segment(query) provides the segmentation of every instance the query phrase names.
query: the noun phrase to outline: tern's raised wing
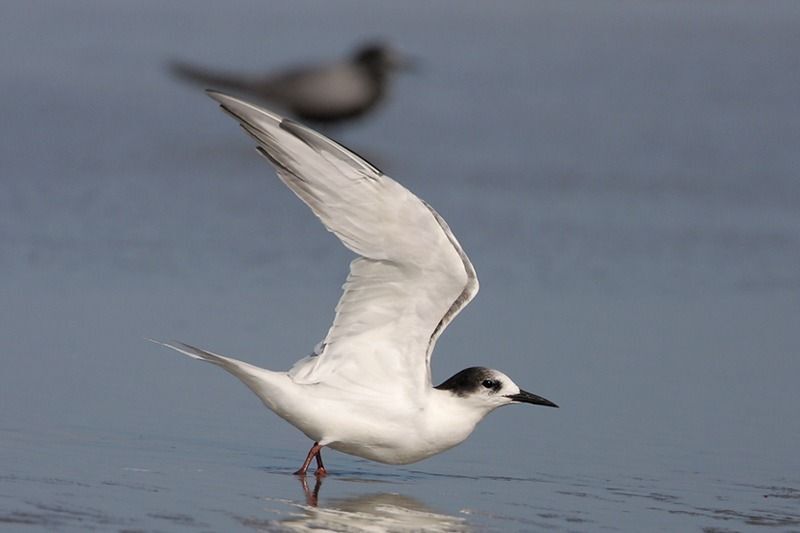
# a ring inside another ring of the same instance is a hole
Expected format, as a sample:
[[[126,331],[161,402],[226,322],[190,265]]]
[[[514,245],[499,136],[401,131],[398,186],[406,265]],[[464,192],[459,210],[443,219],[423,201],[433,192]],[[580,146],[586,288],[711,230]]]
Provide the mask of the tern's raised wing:
[[[315,131],[236,98],[208,91],[258,142],[257,150],[272,163],[281,179],[348,248],[361,256],[352,262],[342,296],[336,308],[336,317],[322,345],[310,356],[298,362],[289,373],[298,384],[323,382],[335,385],[364,387],[383,390],[390,387],[421,391],[430,386],[430,356],[438,337],[449,323],[478,292],[478,282],[472,265],[443,219],[428,205],[359,156]]]

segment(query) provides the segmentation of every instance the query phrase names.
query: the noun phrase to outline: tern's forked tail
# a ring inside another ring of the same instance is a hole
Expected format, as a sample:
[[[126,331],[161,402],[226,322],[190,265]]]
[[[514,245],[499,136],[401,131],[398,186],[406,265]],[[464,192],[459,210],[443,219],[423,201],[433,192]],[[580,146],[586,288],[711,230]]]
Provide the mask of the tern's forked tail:
[[[271,396],[275,386],[281,381],[288,380],[285,373],[274,372],[239,360],[217,354],[177,341],[164,342],[148,339],[153,342],[179,352],[192,358],[208,362],[221,367],[239,379],[253,391],[268,407],[273,408]]]

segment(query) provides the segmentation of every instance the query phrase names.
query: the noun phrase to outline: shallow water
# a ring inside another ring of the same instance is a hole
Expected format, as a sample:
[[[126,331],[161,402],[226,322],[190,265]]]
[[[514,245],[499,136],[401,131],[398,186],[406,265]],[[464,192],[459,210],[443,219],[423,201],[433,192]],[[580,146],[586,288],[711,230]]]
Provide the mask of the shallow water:
[[[159,531],[302,530],[577,531],[800,531],[800,356],[800,98],[800,7],[794,2],[602,1],[507,2],[501,11],[482,4],[387,6],[237,3],[6,3],[0,17],[2,80],[0,178],[0,529]],[[205,96],[169,78],[164,66],[172,57],[247,70],[344,53],[355,41],[380,34],[421,59],[420,72],[399,79],[391,99],[378,113],[353,127],[332,132],[435,206],[450,224],[478,270],[482,292],[440,339],[432,369],[437,382],[466,366],[485,363],[505,371],[525,388],[561,404],[561,409],[510,407],[488,417],[467,442],[444,454],[405,468],[381,465],[327,451],[330,474],[317,488],[291,477],[311,443],[275,416],[229,375],[150,345],[144,338],[179,339],[267,367],[287,368],[325,335],[350,257],[252,152],[251,144]]]

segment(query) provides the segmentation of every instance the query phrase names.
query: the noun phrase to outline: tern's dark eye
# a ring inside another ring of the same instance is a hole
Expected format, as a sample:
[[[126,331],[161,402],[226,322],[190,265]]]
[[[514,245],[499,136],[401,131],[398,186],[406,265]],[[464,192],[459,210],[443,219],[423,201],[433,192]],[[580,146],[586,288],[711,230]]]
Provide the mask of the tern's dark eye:
[[[494,380],[490,379],[487,379],[482,381],[482,386],[488,389],[492,389],[497,387],[498,386],[498,382]]]

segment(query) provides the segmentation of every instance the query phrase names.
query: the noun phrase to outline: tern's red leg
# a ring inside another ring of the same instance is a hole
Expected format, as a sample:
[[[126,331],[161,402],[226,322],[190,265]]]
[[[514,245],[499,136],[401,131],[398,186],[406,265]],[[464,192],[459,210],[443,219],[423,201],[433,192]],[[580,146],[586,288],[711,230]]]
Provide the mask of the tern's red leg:
[[[321,460],[319,457],[321,447],[318,442],[315,442],[308,454],[302,466],[298,471],[294,472],[295,475],[305,476],[308,468],[312,460],[316,456],[318,456],[318,465],[321,465]]]
[[[321,446],[320,445],[315,455],[317,464],[317,468],[314,475],[318,478],[323,477],[327,475],[327,471],[323,464],[321,454]]]

